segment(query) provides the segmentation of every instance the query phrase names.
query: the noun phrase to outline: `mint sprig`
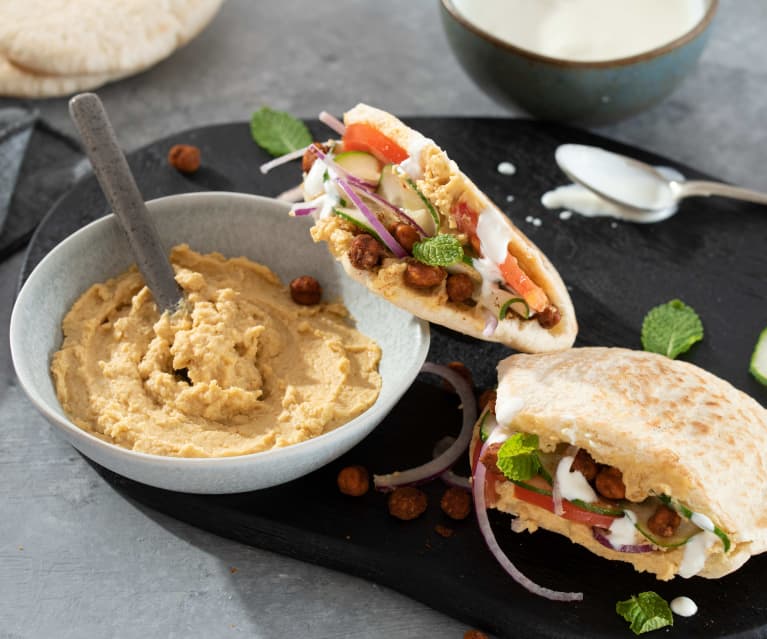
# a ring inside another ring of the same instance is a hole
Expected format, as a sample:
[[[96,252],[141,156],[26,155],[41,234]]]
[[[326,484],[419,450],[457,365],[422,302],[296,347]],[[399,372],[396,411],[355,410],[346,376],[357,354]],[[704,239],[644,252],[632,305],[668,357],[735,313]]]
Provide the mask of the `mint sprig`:
[[[695,311],[677,298],[664,304],[652,308],[644,318],[641,331],[641,340],[644,350],[661,354],[673,359],[690,349],[692,345],[703,339],[704,333],[702,322]]]
[[[638,594],[625,601],[617,602],[616,607],[616,612],[630,623],[630,628],[636,635],[673,625],[673,615],[668,603],[655,592],[647,591]]]
[[[462,246],[460,242],[456,236],[448,234],[439,234],[415,243],[412,250],[415,259],[425,264],[435,266],[448,266],[456,263],[462,261],[464,254]]]
[[[497,466],[507,479],[514,481],[526,481],[540,472],[541,466],[538,456],[539,439],[536,434],[516,433],[507,439],[498,451],[497,458]]]
[[[275,157],[284,155],[288,153],[305,147],[312,143],[312,137],[305,124],[288,113],[274,110],[267,107],[263,107],[252,114],[250,125],[251,134],[255,142],[266,151]]]

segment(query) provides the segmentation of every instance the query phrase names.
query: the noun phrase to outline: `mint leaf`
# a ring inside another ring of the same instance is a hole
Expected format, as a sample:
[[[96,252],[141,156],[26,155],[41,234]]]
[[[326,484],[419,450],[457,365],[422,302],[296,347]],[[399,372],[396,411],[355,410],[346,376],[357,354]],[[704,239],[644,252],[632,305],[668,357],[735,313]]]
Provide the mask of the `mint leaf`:
[[[497,458],[497,467],[501,470],[505,477],[513,481],[527,481],[539,472],[541,465],[537,453],[540,440],[536,434],[516,433],[506,440],[498,451]]]
[[[673,617],[672,612],[667,602],[655,592],[650,591],[640,593],[625,601],[617,602],[616,607],[616,612],[630,623],[630,628],[636,635],[668,626],[673,626]]]
[[[426,238],[422,241],[415,243],[413,247],[413,257],[417,260],[428,265],[437,266],[448,266],[456,263],[462,260],[464,255],[462,245],[456,236],[448,234],[440,234],[433,237]]]
[[[273,156],[280,156],[305,147],[312,143],[312,136],[304,123],[285,112],[273,110],[267,107],[263,107],[258,111],[254,112],[251,118],[250,128],[252,137],[256,143]]]
[[[702,322],[695,311],[677,298],[664,304],[652,308],[644,318],[641,331],[641,339],[644,350],[661,354],[673,359],[690,349],[693,344],[703,339],[704,333]]]

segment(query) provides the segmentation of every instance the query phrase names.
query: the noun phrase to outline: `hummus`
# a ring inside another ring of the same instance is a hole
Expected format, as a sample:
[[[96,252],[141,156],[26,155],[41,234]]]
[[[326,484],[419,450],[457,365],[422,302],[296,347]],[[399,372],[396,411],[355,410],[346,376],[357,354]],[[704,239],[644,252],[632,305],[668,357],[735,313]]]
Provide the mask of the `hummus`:
[[[202,255],[181,244],[170,252],[177,279],[187,300],[182,310],[160,315],[136,267],[113,279],[93,286],[79,298],[63,320],[64,342],[52,361],[52,373],[61,405],[76,425],[112,443],[143,453],[189,457],[228,456],[247,454],[291,445],[330,431],[362,413],[376,401],[382,382],[377,371],[381,353],[377,344],[352,327],[347,309],[339,302],[304,307],[293,302],[288,291],[270,269],[241,257],[228,259],[217,253]]]

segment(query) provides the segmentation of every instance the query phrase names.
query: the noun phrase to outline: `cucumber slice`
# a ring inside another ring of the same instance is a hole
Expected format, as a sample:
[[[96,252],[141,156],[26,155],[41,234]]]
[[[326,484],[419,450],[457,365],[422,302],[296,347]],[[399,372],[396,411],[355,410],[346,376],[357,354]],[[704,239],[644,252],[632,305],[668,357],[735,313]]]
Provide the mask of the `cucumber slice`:
[[[619,517],[624,516],[624,509],[617,505],[611,505],[597,502],[593,503],[583,501],[579,499],[573,499],[575,500],[570,500],[572,504],[583,510],[603,515]]]
[[[688,519],[683,519],[674,535],[670,537],[661,537],[651,532],[647,524],[648,521],[656,511],[662,500],[654,498],[648,498],[644,502],[637,504],[632,503],[630,509],[636,516],[635,528],[647,539],[655,545],[664,548],[674,548],[684,545],[696,534],[700,532],[700,528],[691,523]]]
[[[749,372],[762,384],[767,386],[767,327],[761,333],[758,339],[750,361]]]
[[[552,496],[551,490],[544,489],[528,483],[521,481],[516,480],[512,480],[512,483],[532,492],[548,496]]]
[[[390,164],[383,167],[377,192],[390,203],[403,210],[419,224],[429,236],[435,235],[439,228],[439,217],[436,211],[428,200],[410,179],[402,176],[396,165]]]
[[[366,233],[370,234],[380,242],[383,243],[380,237],[373,229],[365,216],[358,210],[354,208],[336,208],[332,210],[334,214],[348,222],[362,229]]]
[[[681,515],[688,520],[692,518],[694,514],[687,506],[665,495],[662,495],[657,498],[666,505],[676,510]],[[713,534],[720,538],[723,544],[725,553],[729,551],[731,543],[727,534],[722,530],[718,526],[714,525]]]
[[[488,416],[491,412],[489,410],[485,410],[482,415],[479,427],[479,435],[482,442],[486,442],[490,434],[488,427]]]
[[[347,151],[338,154],[333,159],[336,163],[347,171],[352,175],[364,181],[377,186],[381,178],[381,167],[379,161],[372,155],[366,152],[360,151]]]

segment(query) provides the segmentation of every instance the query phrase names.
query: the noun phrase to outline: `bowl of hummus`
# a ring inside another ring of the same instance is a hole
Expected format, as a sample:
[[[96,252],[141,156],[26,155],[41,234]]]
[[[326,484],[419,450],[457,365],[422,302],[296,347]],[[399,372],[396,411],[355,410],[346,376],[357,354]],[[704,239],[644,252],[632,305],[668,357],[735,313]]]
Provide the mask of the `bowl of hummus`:
[[[10,336],[12,357],[21,386],[48,421],[86,457],[119,474],[149,485],[176,491],[217,494],[248,491],[280,484],[311,472],[349,450],[375,428],[410,386],[426,357],[429,344],[428,324],[373,295],[345,275],[323,246],[312,243],[308,220],[289,216],[287,204],[258,196],[221,192],[177,195],[147,202],[185,297],[177,310],[160,314],[136,267],[126,238],[112,214],[97,220],[68,237],[42,260],[21,289],[12,314]],[[303,299],[287,284],[308,275],[321,285],[321,299]]]

